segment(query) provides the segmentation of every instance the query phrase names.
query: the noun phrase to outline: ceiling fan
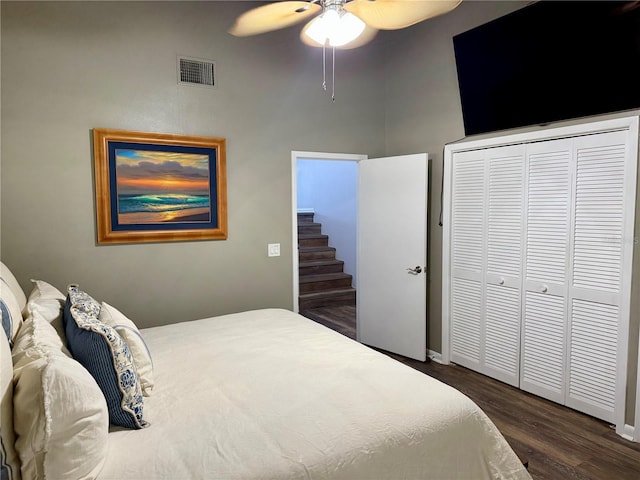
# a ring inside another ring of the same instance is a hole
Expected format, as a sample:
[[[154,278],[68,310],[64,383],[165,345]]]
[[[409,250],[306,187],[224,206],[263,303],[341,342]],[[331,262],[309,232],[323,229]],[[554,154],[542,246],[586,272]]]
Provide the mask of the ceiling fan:
[[[239,16],[229,31],[234,36],[250,36],[288,27],[312,18],[301,31],[301,38],[304,43],[320,47],[327,43],[338,48],[353,48],[361,46],[373,39],[378,30],[392,30],[405,28],[425,20],[449,12],[459,5],[462,0],[312,0],[308,1],[285,1],[273,2],[250,10]],[[333,23],[335,30],[351,28],[353,38],[343,35],[331,36],[332,31],[328,29],[325,43],[315,31],[321,23]]]
[[[285,1],[275,2],[251,9],[239,16],[229,30],[232,35],[241,37],[256,35],[292,26],[306,20],[310,20],[302,29],[300,37],[305,44],[323,48],[323,73],[325,64],[324,57],[324,47],[330,47],[333,51],[333,63],[335,72],[335,48],[343,49],[360,47],[371,41],[379,30],[393,30],[405,28],[425,20],[447,13],[459,5],[462,0],[311,0],[309,1]],[[323,87],[326,91],[326,83],[323,77]]]

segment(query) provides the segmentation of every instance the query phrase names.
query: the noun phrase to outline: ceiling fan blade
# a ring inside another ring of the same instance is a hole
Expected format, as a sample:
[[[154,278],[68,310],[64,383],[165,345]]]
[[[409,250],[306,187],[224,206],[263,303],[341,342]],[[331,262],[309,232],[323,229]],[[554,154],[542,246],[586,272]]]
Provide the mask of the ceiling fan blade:
[[[357,16],[370,26],[382,30],[391,30],[405,28],[430,18],[449,12],[459,5],[463,0],[354,0],[345,4],[345,9]]]
[[[379,30],[368,25],[365,25],[365,28],[361,34],[353,41],[343,46],[337,47],[335,49],[345,50],[360,47],[370,42],[375,37]],[[310,46],[317,47],[322,47],[322,45],[314,40],[306,34],[306,32],[311,22],[309,22],[303,28],[300,35],[302,42]]]
[[[307,19],[321,11],[321,6],[315,3],[311,3],[306,1],[283,1],[269,4],[252,9],[239,16],[228,32],[235,36],[251,36],[287,27]]]

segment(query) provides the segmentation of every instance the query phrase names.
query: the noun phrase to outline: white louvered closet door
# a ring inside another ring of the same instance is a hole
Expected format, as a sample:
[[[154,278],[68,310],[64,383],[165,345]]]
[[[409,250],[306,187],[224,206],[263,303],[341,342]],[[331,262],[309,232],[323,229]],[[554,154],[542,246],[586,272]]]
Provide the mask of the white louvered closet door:
[[[571,183],[573,166],[572,139],[563,139],[529,144],[527,151],[527,168],[526,219],[521,369],[520,387],[524,390],[560,403],[564,403],[565,388],[566,326],[569,261],[570,216],[572,188]]]
[[[625,172],[627,160],[626,132],[610,132],[577,138],[575,142],[576,158],[576,174],[574,200],[574,216],[572,228],[572,275],[569,295],[568,370],[566,405],[608,421],[614,422],[615,408],[618,338],[621,299],[623,262],[625,186]]]
[[[518,145],[459,153],[455,156],[453,164],[452,224],[451,343],[452,360],[456,363],[486,374],[515,386],[519,385],[522,245],[524,198],[524,146]]]
[[[481,360],[482,356],[482,314],[484,305],[482,300],[485,223],[485,149],[476,151],[456,153],[452,163],[453,170],[451,195],[452,209],[451,240],[451,277],[450,292],[451,298],[450,329],[451,361],[478,371],[482,370]]]
[[[485,289],[484,344],[483,373],[515,386],[519,386],[520,362],[521,288],[522,272],[522,251],[524,200],[524,145],[517,145],[490,149],[487,154],[488,158],[486,260]]]
[[[632,305],[631,290],[636,239],[635,224],[639,117],[629,117],[536,132],[457,143],[445,148],[443,267],[443,348],[443,360],[452,361],[537,395],[616,424],[616,433],[623,435],[629,411],[627,400],[630,321]]]

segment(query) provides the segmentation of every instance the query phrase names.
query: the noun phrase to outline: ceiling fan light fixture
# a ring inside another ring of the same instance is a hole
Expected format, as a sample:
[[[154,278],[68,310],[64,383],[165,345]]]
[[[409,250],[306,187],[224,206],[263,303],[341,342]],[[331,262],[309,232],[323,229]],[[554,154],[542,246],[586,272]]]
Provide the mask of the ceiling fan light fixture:
[[[338,47],[343,46],[353,41],[361,35],[365,28],[365,23],[356,16],[348,12],[343,11],[339,21],[339,28],[333,31],[332,34],[329,38],[330,45]]]
[[[319,44],[335,47],[343,46],[356,39],[365,30],[365,23],[356,16],[343,10],[339,10],[330,5],[322,14],[311,21],[305,34]]]

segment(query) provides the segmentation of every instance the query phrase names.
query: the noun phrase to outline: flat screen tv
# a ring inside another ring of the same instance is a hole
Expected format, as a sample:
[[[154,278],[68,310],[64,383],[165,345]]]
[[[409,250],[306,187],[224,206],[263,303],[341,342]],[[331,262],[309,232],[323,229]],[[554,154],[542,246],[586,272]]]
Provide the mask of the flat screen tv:
[[[500,18],[455,36],[453,40],[464,122],[465,134],[470,135],[607,113],[640,108],[640,2],[590,1],[539,1]]]

